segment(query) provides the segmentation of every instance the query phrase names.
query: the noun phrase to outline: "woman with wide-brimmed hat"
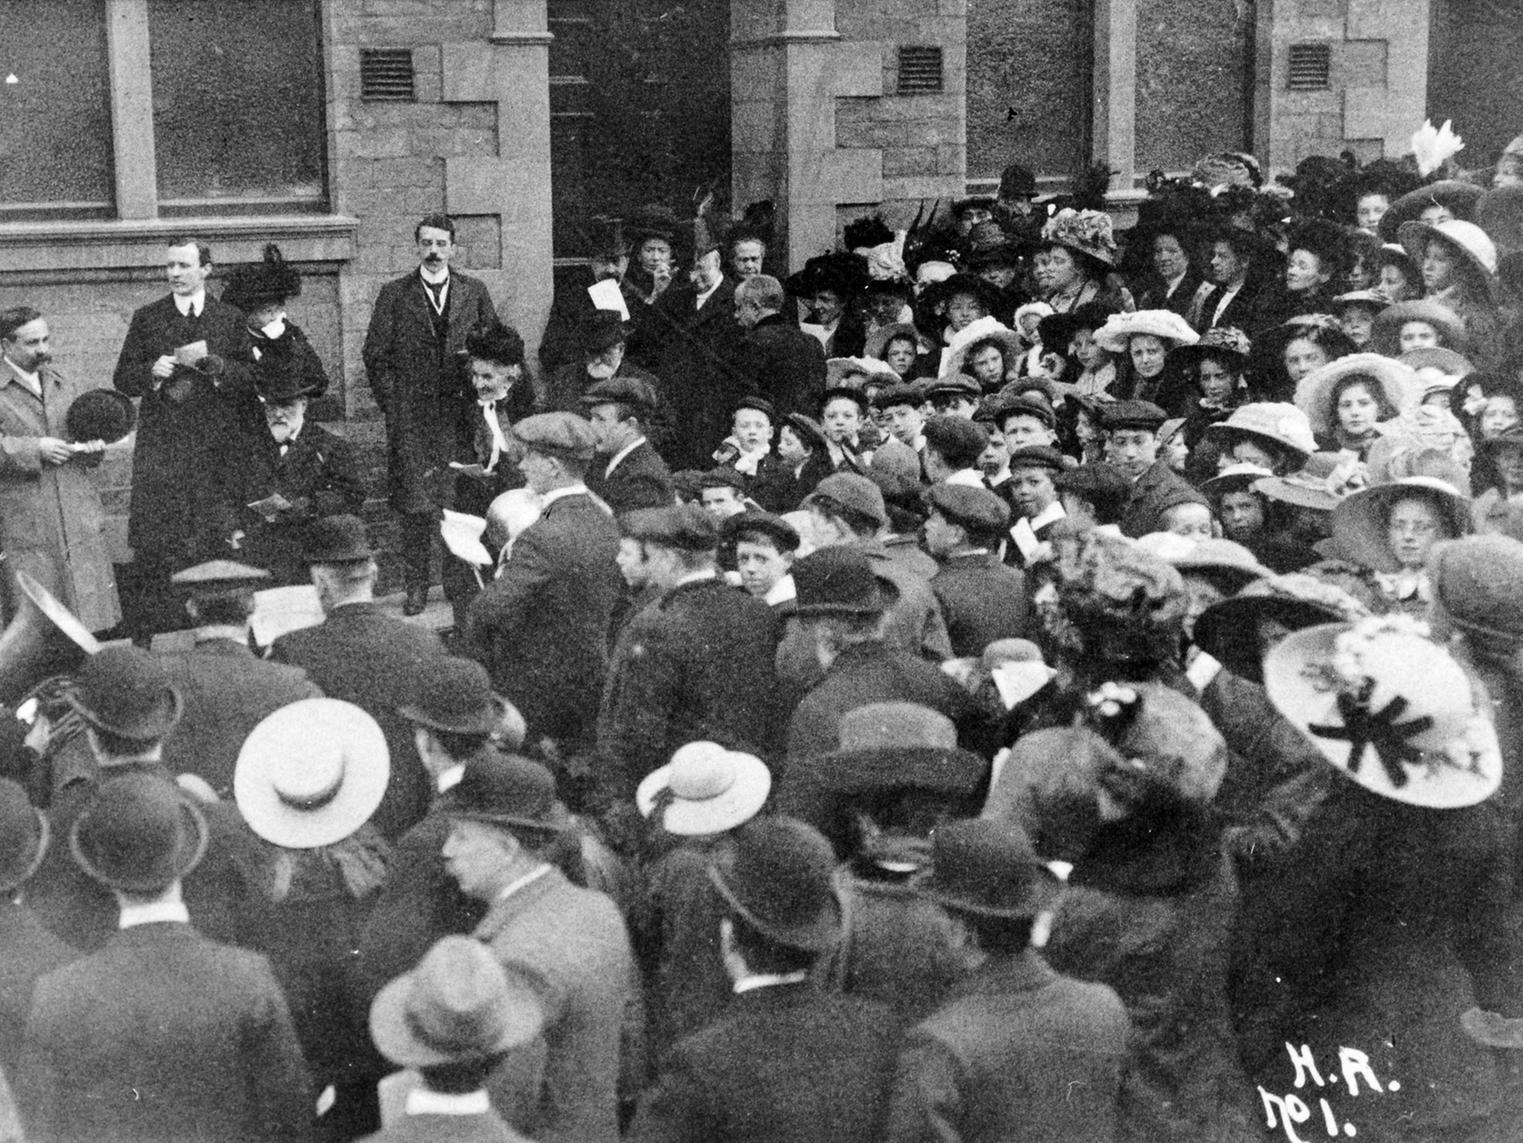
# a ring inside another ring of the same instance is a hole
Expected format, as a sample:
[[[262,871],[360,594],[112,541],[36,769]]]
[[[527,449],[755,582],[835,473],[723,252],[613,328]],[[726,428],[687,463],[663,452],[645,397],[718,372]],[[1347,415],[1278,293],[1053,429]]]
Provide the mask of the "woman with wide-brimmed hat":
[[[808,306],[810,321],[801,323],[801,327],[821,341],[827,357],[856,356],[862,354],[866,336],[860,303],[869,281],[867,262],[862,255],[844,251],[833,251],[807,259],[803,269],[792,275],[786,281],[788,292]]]
[[[1246,396],[1245,376],[1250,359],[1251,348],[1248,338],[1239,329],[1218,326],[1207,329],[1195,343],[1177,345],[1169,353],[1169,367],[1190,388],[1193,399],[1185,406],[1184,439],[1193,456],[1207,428],[1227,418]],[[1209,470],[1215,470],[1215,457],[1209,462]]]
[[[1147,310],[1112,315],[1095,334],[1095,341],[1100,348],[1120,358],[1124,365],[1115,388],[1117,398],[1152,401],[1172,414],[1181,411],[1185,388],[1179,379],[1166,376],[1168,353],[1179,347],[1196,343],[1200,337],[1180,315],[1169,310]]]
[[[1377,314],[1372,325],[1369,349],[1393,358],[1416,349],[1433,348],[1447,348],[1463,354],[1469,347],[1463,322],[1457,314],[1442,303],[1429,297],[1387,305]]]
[[[1425,299],[1447,306],[1460,318],[1473,350],[1472,356],[1483,366],[1496,365],[1500,349],[1495,343],[1501,332],[1494,296],[1498,259],[1495,244],[1479,226],[1459,219],[1431,223],[1414,221],[1403,223],[1398,233],[1401,244],[1420,269]]]
[[[1116,382],[1118,370],[1115,358],[1098,345],[1095,335],[1116,311],[1097,303],[1086,303],[1069,312],[1051,314],[1040,319],[1038,326],[1041,349],[1041,375],[1056,385],[1062,393],[1094,398],[1112,399],[1111,390]]]
[[[1332,299],[1331,312],[1337,319],[1342,330],[1360,351],[1371,348],[1375,320],[1382,311],[1393,303],[1377,289],[1358,289],[1341,294]]]
[[[1268,1091],[1292,1091],[1298,1065],[1285,1044],[1303,1045],[1310,1058],[1334,1060],[1355,1044],[1383,1086],[1380,1139],[1404,1141],[1473,1137],[1502,1095],[1493,1055],[1464,1032],[1460,1017],[1478,1004],[1505,1007],[1515,987],[1506,977],[1511,959],[1504,922],[1512,865],[1508,835],[1492,797],[1502,779],[1502,762],[1485,692],[1457,660],[1404,617],[1380,617],[1295,631],[1266,655],[1263,668],[1268,699],[1322,757],[1334,778],[1326,796],[1308,822],[1294,855],[1244,896],[1237,929],[1235,989],[1240,1049],[1253,1079]],[[1355,1095],[1330,1084],[1318,1091],[1336,1121],[1366,1124],[1368,1086]]]
[[[1374,353],[1346,355],[1305,375],[1296,386],[1294,404],[1305,413],[1320,444],[1331,451],[1352,452],[1362,459],[1381,434],[1380,426],[1416,404],[1420,396],[1420,384],[1413,369],[1394,360]]]
[[[1044,226],[1034,265],[1034,274],[1038,292],[1059,313],[1071,312],[1086,303],[1099,302],[1119,311],[1136,308],[1128,292],[1108,284],[1108,278],[1115,268],[1117,252],[1110,215],[1102,211],[1065,208],[1050,218]]]
[[[966,374],[978,382],[984,393],[996,392],[1014,372],[1015,366],[1023,347],[1018,335],[993,317],[979,318],[954,335],[943,355],[940,376]]]
[[[1332,513],[1331,528],[1336,553],[1359,570],[1372,589],[1376,610],[1421,614],[1426,610],[1430,593],[1426,572],[1427,558],[1436,543],[1466,534],[1471,530],[1471,501],[1452,483],[1432,476],[1412,476],[1364,488],[1346,497]]]
[[[1453,220],[1472,221],[1484,190],[1480,186],[1457,180],[1439,180],[1416,188],[1397,198],[1380,220],[1378,232],[1383,242],[1397,242],[1399,229],[1403,224],[1414,221],[1432,224]]]

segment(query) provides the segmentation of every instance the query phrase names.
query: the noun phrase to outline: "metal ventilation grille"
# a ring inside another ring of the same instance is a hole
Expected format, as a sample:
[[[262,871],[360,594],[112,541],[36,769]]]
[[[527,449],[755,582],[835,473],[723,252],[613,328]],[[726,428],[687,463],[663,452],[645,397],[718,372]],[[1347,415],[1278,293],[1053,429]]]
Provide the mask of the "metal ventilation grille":
[[[415,101],[412,51],[408,48],[362,48],[360,52],[361,98],[368,101]]]
[[[898,53],[898,94],[940,93],[943,89],[943,52],[941,47],[900,46]]]
[[[1330,45],[1313,43],[1291,44],[1289,51],[1289,80],[1288,85],[1290,90],[1324,90],[1330,88]]]

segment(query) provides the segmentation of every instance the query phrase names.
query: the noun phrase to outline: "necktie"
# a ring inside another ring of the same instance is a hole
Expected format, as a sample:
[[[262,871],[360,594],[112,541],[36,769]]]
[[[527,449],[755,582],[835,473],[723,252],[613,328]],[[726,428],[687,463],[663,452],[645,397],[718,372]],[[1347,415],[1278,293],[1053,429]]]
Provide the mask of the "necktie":
[[[443,305],[442,292],[447,279],[436,283],[425,280],[424,283],[429,293],[433,308],[438,313],[443,313]]]

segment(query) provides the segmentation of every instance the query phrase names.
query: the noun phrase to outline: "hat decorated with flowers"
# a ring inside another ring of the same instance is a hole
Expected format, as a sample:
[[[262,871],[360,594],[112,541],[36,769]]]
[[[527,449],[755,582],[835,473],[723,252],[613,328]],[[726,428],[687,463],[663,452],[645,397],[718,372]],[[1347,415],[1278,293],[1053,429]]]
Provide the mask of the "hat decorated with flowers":
[[[1115,265],[1116,251],[1111,215],[1102,211],[1065,208],[1050,218],[1042,228],[1042,240],[1044,244],[1060,246],[1094,259],[1108,267]]]

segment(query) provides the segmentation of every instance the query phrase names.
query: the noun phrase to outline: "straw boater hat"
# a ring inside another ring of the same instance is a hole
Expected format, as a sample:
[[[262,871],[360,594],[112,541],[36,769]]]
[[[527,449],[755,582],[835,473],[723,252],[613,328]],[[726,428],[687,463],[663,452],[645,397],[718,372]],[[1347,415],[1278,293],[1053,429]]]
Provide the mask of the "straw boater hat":
[[[250,733],[239,753],[233,783],[235,802],[252,831],[266,840],[287,849],[309,849],[333,844],[349,836],[369,820],[385,794],[390,773],[389,753],[383,732],[371,716],[351,703],[329,698],[311,698],[289,704],[266,717]]]
[[[544,1013],[536,989],[545,983],[536,979],[524,965],[505,968],[482,942],[460,935],[446,935],[431,947],[415,968],[385,985],[371,1004],[369,1023],[373,1041],[386,1059],[406,1067],[426,1067],[486,1059],[535,1040],[543,1029]]]
[[[718,834],[735,828],[754,818],[765,803],[771,788],[771,774],[765,764],[752,755],[731,751],[712,741],[697,741],[680,746],[669,763],[652,772],[640,782],[636,792],[636,805],[644,817],[659,816],[658,825],[670,834],[684,836]]]
[[[1458,351],[1464,349],[1467,340],[1464,324],[1457,314],[1447,306],[1431,299],[1417,299],[1389,305],[1374,318],[1371,347],[1377,352],[1393,358],[1401,357],[1400,336],[1402,327],[1409,322],[1420,321],[1432,326],[1444,346]]]
[[[942,375],[966,373],[965,362],[971,348],[976,344],[987,341],[997,344],[1010,361],[1023,351],[1024,346],[1018,334],[993,317],[978,318],[955,335],[949,343],[944,366],[941,370]]]
[[[1452,220],[1433,224],[1418,222],[1407,222],[1402,224],[1399,231],[1399,240],[1409,256],[1420,267],[1425,250],[1430,239],[1439,239],[1459,254],[1463,261],[1485,286],[1490,290],[1498,264],[1496,245],[1481,228],[1473,223],[1457,220]]]
[[[1336,431],[1336,411],[1333,407],[1332,396],[1334,386],[1345,377],[1357,374],[1366,375],[1380,388],[1389,404],[1399,413],[1417,403],[1421,395],[1421,383],[1414,370],[1389,357],[1374,353],[1356,353],[1333,361],[1312,371],[1296,385],[1294,404],[1305,413],[1315,433],[1331,435]]]
[[[1273,706],[1342,774],[1378,796],[1411,805],[1437,809],[1459,808],[1478,804],[1491,796],[1501,784],[1502,764],[1495,731],[1481,696],[1463,668],[1441,647],[1426,637],[1426,628],[1404,617],[1382,616],[1347,624],[1319,626],[1291,634],[1264,658],[1264,683]]]
[[[1262,682],[1262,660],[1258,632],[1258,619],[1271,617],[1292,630],[1335,622],[1347,622],[1367,616],[1369,611],[1359,600],[1338,587],[1308,574],[1294,573],[1260,579],[1243,588],[1239,593],[1206,609],[1197,619],[1192,638],[1195,645],[1219,661],[1230,673],[1255,682]]]
[[[1294,458],[1303,461],[1317,448],[1308,416],[1296,405],[1280,402],[1247,403],[1233,410],[1226,420],[1209,425],[1205,435],[1229,441],[1234,437],[1249,437],[1267,443],[1277,449],[1293,454]]]
[[[1470,500],[1448,482],[1429,476],[1413,476],[1361,489],[1345,498],[1333,512],[1331,527],[1339,549],[1350,560],[1379,572],[1395,572],[1400,568],[1390,550],[1386,521],[1392,505],[1400,499],[1415,497],[1432,503],[1448,521],[1453,539],[1471,531]]]
[[[1115,354],[1126,353],[1131,337],[1150,334],[1160,339],[1167,350],[1194,344],[1201,339],[1194,329],[1178,314],[1168,310],[1144,310],[1111,315],[1095,334],[1095,341],[1102,349]]]

